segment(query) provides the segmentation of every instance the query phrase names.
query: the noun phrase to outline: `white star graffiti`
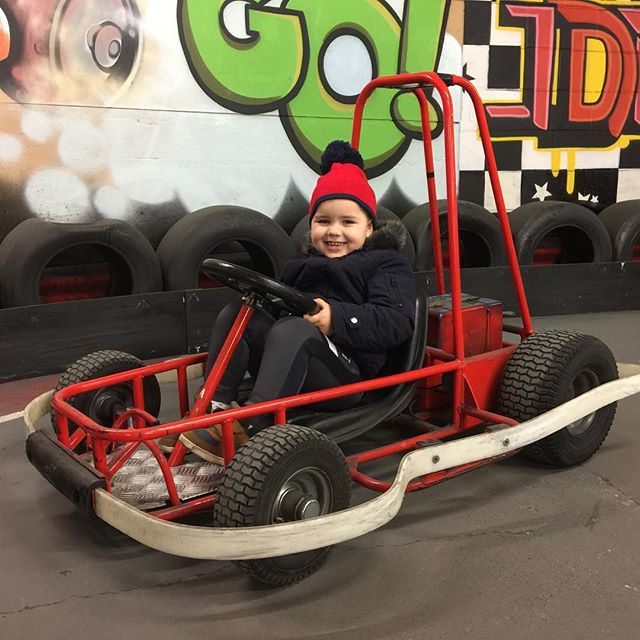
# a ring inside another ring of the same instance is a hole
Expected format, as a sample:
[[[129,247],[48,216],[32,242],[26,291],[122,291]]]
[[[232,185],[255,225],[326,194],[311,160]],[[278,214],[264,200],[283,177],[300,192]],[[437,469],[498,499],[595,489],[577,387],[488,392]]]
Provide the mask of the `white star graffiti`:
[[[595,204],[598,204],[599,202],[599,197],[596,195],[595,195],[591,198],[591,202]]]
[[[538,199],[542,202],[548,197],[552,196],[551,192],[549,192],[547,188],[548,186],[548,182],[541,186],[536,184],[535,185],[536,192],[531,199]]]

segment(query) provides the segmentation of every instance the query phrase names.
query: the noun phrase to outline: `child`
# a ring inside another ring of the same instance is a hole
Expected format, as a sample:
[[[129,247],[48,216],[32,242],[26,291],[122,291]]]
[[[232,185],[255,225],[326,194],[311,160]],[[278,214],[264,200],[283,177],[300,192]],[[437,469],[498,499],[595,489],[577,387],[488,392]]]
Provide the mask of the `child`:
[[[313,296],[320,309],[315,315],[276,317],[264,310],[255,312],[213,397],[212,411],[225,409],[236,399],[239,387],[247,370],[252,373],[255,383],[246,405],[351,383],[374,377],[384,368],[388,351],[408,340],[413,333],[416,293],[411,265],[399,252],[399,223],[381,223],[377,220],[375,195],[363,171],[364,163],[359,153],[344,141],[334,141],[326,148],[321,161],[321,174],[310,201],[310,246],[303,257],[290,260],[285,266],[281,279],[284,283]],[[179,439],[193,452],[212,462],[221,462],[220,428],[212,427],[182,434]],[[239,309],[239,302],[226,307],[217,318],[212,336],[206,374],[210,371]],[[272,414],[251,418],[251,425],[233,424],[237,446],[262,429],[272,424]],[[357,405],[362,394],[333,399],[319,405],[320,410],[337,411]]]

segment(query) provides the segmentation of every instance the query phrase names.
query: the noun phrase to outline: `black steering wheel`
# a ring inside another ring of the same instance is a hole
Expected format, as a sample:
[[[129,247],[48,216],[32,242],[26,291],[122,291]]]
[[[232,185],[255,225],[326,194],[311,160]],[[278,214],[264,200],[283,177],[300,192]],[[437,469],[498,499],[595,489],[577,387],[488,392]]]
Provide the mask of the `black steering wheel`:
[[[312,297],[278,281],[246,268],[218,259],[209,258],[204,261],[201,268],[206,276],[242,293],[253,293],[264,299],[297,315],[316,314],[319,307]]]

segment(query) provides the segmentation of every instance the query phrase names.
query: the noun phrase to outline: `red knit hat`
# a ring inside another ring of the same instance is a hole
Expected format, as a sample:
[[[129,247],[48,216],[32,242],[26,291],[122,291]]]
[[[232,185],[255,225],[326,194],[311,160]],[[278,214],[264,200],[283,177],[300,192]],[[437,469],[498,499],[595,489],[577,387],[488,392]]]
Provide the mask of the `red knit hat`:
[[[309,211],[310,219],[314,215],[319,205],[326,200],[337,199],[347,199],[356,202],[371,216],[374,222],[377,218],[376,209],[376,196],[367,179],[363,170],[364,162],[360,154],[346,142],[337,140],[329,144],[322,156],[320,168],[322,174],[319,178],[310,200]]]

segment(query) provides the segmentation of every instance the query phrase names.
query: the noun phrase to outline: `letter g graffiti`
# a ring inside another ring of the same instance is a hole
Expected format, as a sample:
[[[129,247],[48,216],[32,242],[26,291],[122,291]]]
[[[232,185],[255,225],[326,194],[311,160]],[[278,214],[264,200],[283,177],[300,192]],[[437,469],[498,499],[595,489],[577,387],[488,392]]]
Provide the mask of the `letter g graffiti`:
[[[178,0],[178,20],[183,48],[194,76],[206,93],[223,106],[241,113],[256,114],[278,109],[283,126],[294,148],[309,166],[316,168],[323,149],[331,139],[350,139],[355,100],[361,88],[371,78],[400,72],[434,68],[449,0],[405,0],[404,27],[397,16],[383,0],[284,0],[279,7],[268,6],[264,0]],[[402,156],[416,132],[412,130],[420,119],[416,111],[403,107],[397,91],[381,91],[374,94],[367,104],[364,115],[367,121],[360,146],[370,176],[380,175],[393,166]],[[346,90],[341,81],[355,70],[361,75]],[[348,55],[357,50],[368,60],[360,65]],[[243,34],[237,31],[238,22],[244,23]],[[410,23],[419,28],[409,30]]]
[[[304,52],[305,21],[297,11],[263,6],[263,2],[247,1],[244,6],[248,37],[239,37],[229,32],[224,23],[224,11],[236,3],[231,0],[178,0],[178,22],[182,44],[193,75],[205,92],[226,108],[243,113],[254,114],[274,110],[297,91],[306,74],[307,59]]]

